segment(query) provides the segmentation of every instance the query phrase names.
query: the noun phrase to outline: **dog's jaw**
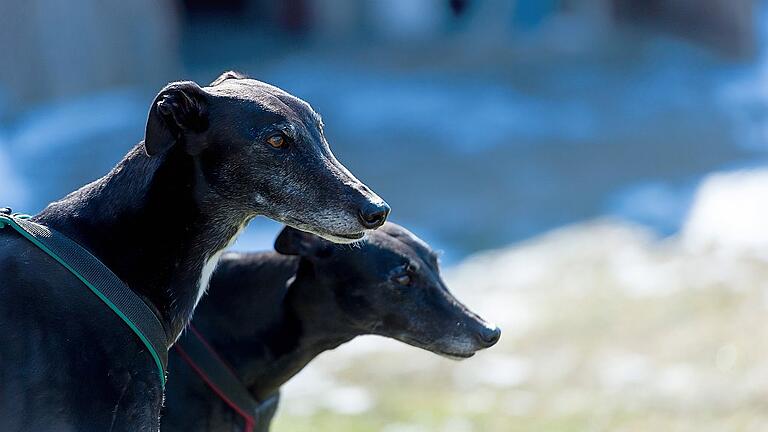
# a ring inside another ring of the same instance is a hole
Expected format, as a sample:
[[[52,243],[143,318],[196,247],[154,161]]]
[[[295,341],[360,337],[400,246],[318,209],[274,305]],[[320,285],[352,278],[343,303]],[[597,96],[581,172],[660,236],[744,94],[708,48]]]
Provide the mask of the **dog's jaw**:
[[[314,233],[324,239],[334,243],[341,244],[354,244],[360,242],[365,241],[367,235],[366,231],[356,236],[344,237],[336,235],[323,233]]]
[[[344,233],[343,231],[333,232],[324,227],[318,227],[318,223],[311,223],[304,220],[284,215],[271,215],[270,217],[284,224],[302,231],[308,232],[333,243],[342,244],[355,244],[366,240],[369,230],[364,230],[353,233]]]

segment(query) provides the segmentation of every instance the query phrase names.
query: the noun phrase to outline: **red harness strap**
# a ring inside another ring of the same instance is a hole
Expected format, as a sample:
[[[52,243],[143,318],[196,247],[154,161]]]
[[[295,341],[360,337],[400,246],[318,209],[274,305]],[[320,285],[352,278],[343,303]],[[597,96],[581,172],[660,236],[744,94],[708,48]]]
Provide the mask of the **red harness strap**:
[[[247,409],[234,401],[228,394],[220,383],[216,382],[222,380],[213,378],[210,371],[206,371],[206,368],[193,358],[182,346],[183,342],[181,338],[174,346],[174,347],[181,357],[218,397],[235,412],[243,418],[245,424],[244,428],[244,432],[253,432],[256,423],[255,412],[249,413]],[[228,380],[233,379],[239,383],[239,380],[232,369],[218,354],[198,331],[190,324],[188,334],[194,336],[194,340],[187,336],[185,341],[193,343],[198,342],[200,347],[204,349],[206,353],[214,358],[221,367],[218,372],[220,377],[223,368],[225,373],[231,375]]]

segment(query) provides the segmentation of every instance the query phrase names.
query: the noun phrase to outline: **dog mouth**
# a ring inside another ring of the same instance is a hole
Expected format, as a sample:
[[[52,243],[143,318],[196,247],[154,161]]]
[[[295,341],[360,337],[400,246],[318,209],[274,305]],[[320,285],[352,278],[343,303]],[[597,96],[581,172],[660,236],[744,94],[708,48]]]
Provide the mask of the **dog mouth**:
[[[366,232],[359,232],[361,233],[350,234],[328,233],[315,233],[319,236],[334,243],[344,244],[348,244],[357,242],[363,240],[366,236]]]
[[[285,224],[316,235],[333,243],[342,244],[349,244],[361,241],[366,238],[367,230],[357,232],[349,233],[334,232],[330,230],[319,228],[317,224],[305,222],[305,221],[288,217],[290,218],[279,219]]]
[[[423,342],[415,338],[407,336],[401,336],[397,338],[406,343],[415,347],[424,349],[445,358],[456,361],[465,360],[474,356],[476,353],[475,351],[467,352],[452,351],[435,347],[434,344]]]
[[[366,236],[366,232],[361,232],[352,234],[328,233],[331,236],[351,241],[357,241],[361,240]]]
[[[445,358],[456,361],[460,361],[465,360],[472,357],[476,354],[475,352],[467,353],[458,353],[443,351],[435,351],[435,353]]]

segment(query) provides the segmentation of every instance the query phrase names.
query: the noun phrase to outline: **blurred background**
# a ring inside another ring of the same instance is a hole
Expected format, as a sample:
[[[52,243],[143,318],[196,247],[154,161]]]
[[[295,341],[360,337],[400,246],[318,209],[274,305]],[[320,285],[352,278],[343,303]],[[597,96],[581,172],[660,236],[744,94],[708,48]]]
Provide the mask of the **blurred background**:
[[[461,299],[505,331],[498,346],[460,364],[375,336],[361,338],[321,357],[287,385],[274,431],[464,432],[475,431],[766,431],[768,425],[768,147],[768,3],[756,0],[282,0],[106,0],[0,0],[0,204],[29,213],[104,173],[143,137],[147,109],[153,96],[166,82],[185,78],[208,83],[225,70],[234,69],[279,86],[309,101],[324,117],[327,135],[338,158],[393,206],[392,217],[441,250],[445,279]],[[259,218],[234,247],[241,250],[269,249],[279,225]]]

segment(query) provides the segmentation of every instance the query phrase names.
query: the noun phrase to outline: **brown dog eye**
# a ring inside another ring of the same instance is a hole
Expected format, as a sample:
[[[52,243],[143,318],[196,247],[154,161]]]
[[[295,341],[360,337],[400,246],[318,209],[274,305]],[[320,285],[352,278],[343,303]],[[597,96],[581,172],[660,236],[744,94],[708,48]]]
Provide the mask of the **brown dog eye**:
[[[411,283],[411,279],[410,275],[406,274],[397,275],[394,279],[395,282],[402,285],[408,285]]]
[[[271,145],[272,147],[277,148],[281,148],[285,146],[286,142],[286,140],[283,134],[276,134],[271,136],[267,139],[267,143]]]

